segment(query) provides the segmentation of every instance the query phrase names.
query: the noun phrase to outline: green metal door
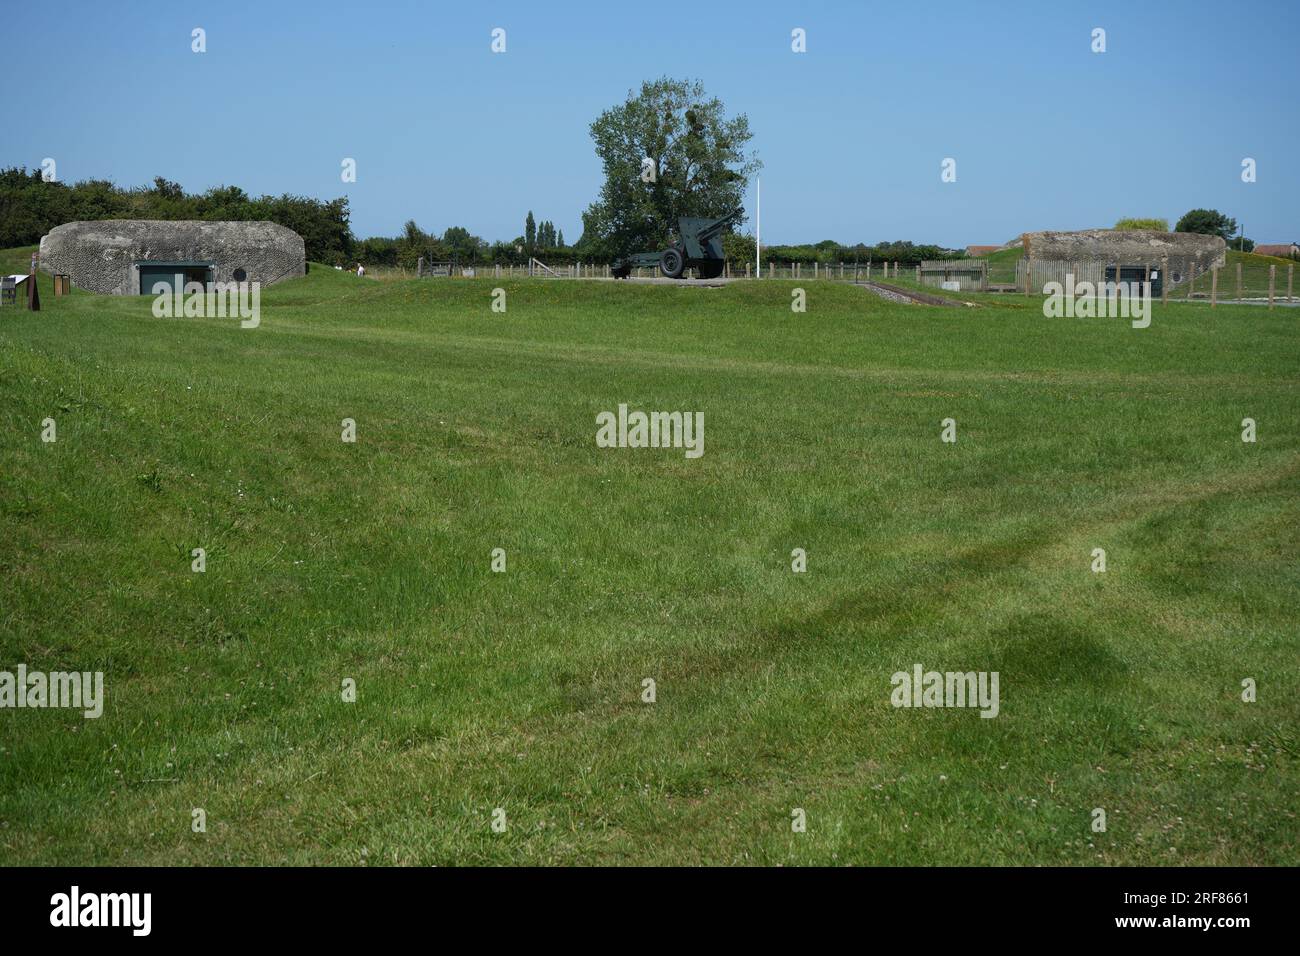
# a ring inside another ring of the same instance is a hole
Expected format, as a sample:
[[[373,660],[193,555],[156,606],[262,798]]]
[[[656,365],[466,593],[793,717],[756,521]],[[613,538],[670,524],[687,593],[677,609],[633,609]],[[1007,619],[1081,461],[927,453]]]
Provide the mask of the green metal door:
[[[138,262],[140,283],[139,290],[141,295],[156,295],[155,286],[160,283],[165,284],[167,293],[184,292],[184,284],[192,282],[205,283],[210,280],[212,264],[205,262]]]
[[[145,295],[155,295],[165,290],[154,288],[160,283],[165,284],[167,293],[181,291],[177,287],[177,282],[184,283],[183,272],[179,267],[156,265],[141,265],[139,269],[140,275],[140,294]]]

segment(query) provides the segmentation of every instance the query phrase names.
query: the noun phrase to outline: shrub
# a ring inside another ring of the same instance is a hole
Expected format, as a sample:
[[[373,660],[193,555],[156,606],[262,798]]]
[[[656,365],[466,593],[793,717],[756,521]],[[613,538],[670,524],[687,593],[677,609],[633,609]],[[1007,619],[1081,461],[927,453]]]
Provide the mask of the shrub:
[[[1122,218],[1113,226],[1117,230],[1152,230],[1165,232],[1169,231],[1169,225],[1167,219],[1161,218]]]

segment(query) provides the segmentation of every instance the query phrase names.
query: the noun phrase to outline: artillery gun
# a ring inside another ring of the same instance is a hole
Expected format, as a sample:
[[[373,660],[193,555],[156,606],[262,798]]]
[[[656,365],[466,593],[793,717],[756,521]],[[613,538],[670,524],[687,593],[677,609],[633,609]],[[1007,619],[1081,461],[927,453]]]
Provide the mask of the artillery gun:
[[[727,227],[742,216],[744,209],[736,209],[724,217],[713,219],[690,217],[679,217],[679,239],[662,252],[642,252],[629,255],[616,260],[611,269],[611,274],[616,278],[627,278],[634,267],[658,267],[664,276],[675,279],[681,277],[687,268],[694,268],[698,277],[702,279],[717,278],[722,274],[724,263],[721,235]]]

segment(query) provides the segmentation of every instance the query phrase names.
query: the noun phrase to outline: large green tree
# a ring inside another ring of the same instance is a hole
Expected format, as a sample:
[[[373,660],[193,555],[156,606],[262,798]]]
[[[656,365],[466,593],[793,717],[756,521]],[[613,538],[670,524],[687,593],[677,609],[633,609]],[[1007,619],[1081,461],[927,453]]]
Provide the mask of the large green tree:
[[[487,244],[480,238],[471,234],[466,228],[453,226],[448,228],[443,234],[441,241],[443,245],[457,262],[466,263],[476,262],[481,256]]]
[[[1180,218],[1175,227],[1175,231],[1219,236],[1225,240],[1231,239],[1237,228],[1236,220],[1215,210],[1203,209],[1193,209]]]
[[[721,100],[707,96],[700,82],[665,78],[643,83],[640,92],[601,114],[589,127],[606,177],[598,199],[583,215],[584,232],[578,247],[595,255],[612,255],[664,247],[675,232],[680,216],[718,217],[742,206],[749,178],[762,167],[759,159],[745,150],[752,136],[746,115],[727,118]]]

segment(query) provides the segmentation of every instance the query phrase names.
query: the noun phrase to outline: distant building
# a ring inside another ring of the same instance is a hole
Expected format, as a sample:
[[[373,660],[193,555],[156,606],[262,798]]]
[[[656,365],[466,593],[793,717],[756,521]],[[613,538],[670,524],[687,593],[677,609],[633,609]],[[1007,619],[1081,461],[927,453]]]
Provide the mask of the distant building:
[[[1000,250],[1004,247],[1000,245],[970,245],[966,247],[967,256],[978,257],[990,254]]]
[[[151,295],[161,285],[171,288],[192,282],[257,282],[265,286],[306,272],[305,246],[302,237],[288,228],[269,222],[224,222],[133,220],[107,220],[69,223],[55,227],[41,239],[39,263],[44,272],[69,275],[74,286],[93,292],[120,295]]]
[[[1286,258],[1300,258],[1300,243],[1292,242],[1279,244],[1257,244],[1252,251],[1256,254]]]

